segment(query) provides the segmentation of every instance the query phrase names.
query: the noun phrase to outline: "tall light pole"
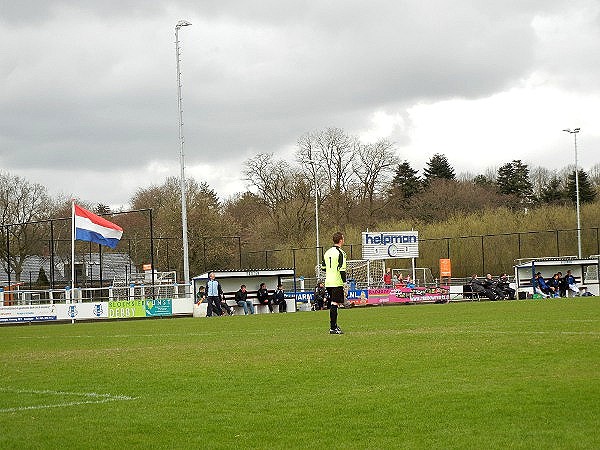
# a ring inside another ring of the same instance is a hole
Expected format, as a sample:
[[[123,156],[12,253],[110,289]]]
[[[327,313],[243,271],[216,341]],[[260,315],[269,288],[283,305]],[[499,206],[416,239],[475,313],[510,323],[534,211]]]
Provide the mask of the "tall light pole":
[[[318,206],[318,188],[316,168],[316,162],[311,159],[303,160],[303,162],[310,164],[312,166],[315,194],[315,213],[316,235],[316,265],[319,266],[320,264],[320,257],[319,250],[320,246],[319,241],[319,229]]]
[[[192,24],[181,19],[175,27],[175,32],[177,79],[178,106],[179,118],[180,163],[180,180],[181,202],[182,228],[183,253],[185,293],[188,294],[188,286],[190,281],[189,266],[188,234],[187,219],[187,206],[186,195],[185,172],[184,146],[183,127],[183,114],[181,88],[180,53],[179,46],[179,39],[178,35],[180,27],[189,26]]]
[[[577,135],[580,131],[580,128],[574,128],[573,130],[569,129],[562,130],[573,135],[574,137],[575,163],[575,170],[576,204],[577,228],[578,250],[578,258],[582,258],[581,237],[580,208],[579,184],[578,169],[577,137]]]

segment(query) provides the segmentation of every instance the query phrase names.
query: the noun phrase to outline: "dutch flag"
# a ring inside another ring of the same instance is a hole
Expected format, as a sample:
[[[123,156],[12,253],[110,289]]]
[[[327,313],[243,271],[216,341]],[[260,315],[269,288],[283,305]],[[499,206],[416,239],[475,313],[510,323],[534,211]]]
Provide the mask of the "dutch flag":
[[[122,236],[123,232],[121,227],[73,203],[74,229],[74,239],[77,240],[94,242],[114,249],[117,245]]]

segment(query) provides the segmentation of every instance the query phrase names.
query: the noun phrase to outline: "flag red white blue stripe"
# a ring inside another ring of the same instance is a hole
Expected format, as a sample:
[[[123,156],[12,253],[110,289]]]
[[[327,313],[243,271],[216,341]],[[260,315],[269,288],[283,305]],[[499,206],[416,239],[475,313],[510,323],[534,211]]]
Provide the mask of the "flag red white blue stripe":
[[[117,245],[122,236],[123,232],[121,227],[75,204],[74,206],[75,239],[78,240],[94,242],[114,249]]]

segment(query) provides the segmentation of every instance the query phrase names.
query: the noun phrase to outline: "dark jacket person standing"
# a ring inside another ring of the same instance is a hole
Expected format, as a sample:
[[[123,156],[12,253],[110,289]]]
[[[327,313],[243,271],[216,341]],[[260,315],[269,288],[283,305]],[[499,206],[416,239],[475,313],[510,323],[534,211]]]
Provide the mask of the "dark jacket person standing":
[[[345,296],[344,289],[344,284],[346,280],[346,267],[347,261],[346,254],[341,248],[344,243],[344,235],[340,231],[333,234],[333,240],[334,246],[324,253],[321,268],[326,272],[325,283],[326,289],[329,295],[330,311],[330,334],[343,334],[337,323],[338,309],[338,305],[343,305]]]

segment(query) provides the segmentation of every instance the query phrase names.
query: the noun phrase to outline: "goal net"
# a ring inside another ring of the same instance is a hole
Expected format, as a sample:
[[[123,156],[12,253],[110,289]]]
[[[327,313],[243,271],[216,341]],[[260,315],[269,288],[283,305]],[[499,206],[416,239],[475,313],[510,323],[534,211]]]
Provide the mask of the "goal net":
[[[356,289],[365,289],[371,287],[381,286],[383,277],[385,270],[385,262],[382,260],[348,260],[346,273],[348,283],[350,284],[355,283]],[[325,279],[325,272],[321,270],[320,266],[317,266],[316,270],[318,279]]]

